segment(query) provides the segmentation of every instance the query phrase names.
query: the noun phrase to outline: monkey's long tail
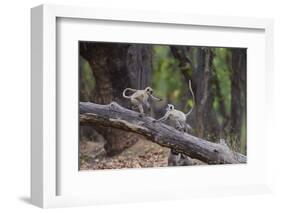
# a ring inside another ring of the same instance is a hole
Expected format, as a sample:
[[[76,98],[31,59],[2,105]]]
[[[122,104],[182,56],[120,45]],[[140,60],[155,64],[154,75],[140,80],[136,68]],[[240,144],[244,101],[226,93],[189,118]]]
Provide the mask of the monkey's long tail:
[[[194,93],[192,89],[191,82],[191,80],[189,80],[189,88],[192,95],[193,101],[193,106],[192,107],[186,115],[186,117],[190,115],[193,110],[195,103],[195,98]]]
[[[126,93],[125,95],[126,91],[130,90],[128,91],[136,92],[137,90],[129,88],[126,88],[123,92],[123,97],[125,98],[129,98],[127,99],[131,98],[131,96],[127,96]]]

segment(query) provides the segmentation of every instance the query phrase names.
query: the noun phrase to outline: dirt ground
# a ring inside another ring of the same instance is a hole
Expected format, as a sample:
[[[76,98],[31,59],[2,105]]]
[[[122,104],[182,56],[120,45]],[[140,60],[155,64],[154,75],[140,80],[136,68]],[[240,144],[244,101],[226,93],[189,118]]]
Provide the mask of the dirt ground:
[[[90,141],[84,141],[80,142],[80,170],[86,170],[109,169],[132,168],[164,167],[167,166],[168,162],[169,149],[160,146],[154,143],[141,139],[136,144],[122,152],[122,153],[113,157],[106,157],[105,152],[103,148],[103,143],[97,143]]]

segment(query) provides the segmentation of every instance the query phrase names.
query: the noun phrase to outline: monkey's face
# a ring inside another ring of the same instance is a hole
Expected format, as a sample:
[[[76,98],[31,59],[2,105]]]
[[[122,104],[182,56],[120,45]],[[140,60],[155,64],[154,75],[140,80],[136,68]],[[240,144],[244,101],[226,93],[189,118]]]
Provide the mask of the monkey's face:
[[[148,87],[144,90],[146,90],[146,93],[152,95],[153,93],[153,89],[149,87]]]
[[[174,106],[172,104],[168,104],[167,109],[166,107],[166,111],[169,111],[174,110]]]

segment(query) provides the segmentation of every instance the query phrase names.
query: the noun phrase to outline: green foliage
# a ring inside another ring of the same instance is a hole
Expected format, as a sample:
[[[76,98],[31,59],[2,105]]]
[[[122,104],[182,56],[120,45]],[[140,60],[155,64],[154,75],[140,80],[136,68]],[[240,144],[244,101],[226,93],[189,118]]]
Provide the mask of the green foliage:
[[[226,107],[226,111],[229,115],[231,108],[231,82],[230,78],[231,70],[229,63],[230,53],[230,49],[228,48],[213,48],[214,56],[215,54],[213,61],[213,67],[215,71],[219,84],[220,88],[220,91],[222,95],[223,101]],[[215,109],[217,109],[218,105],[219,97],[216,97],[214,105]]]
[[[247,134],[246,127],[246,114],[241,118],[236,118],[241,120],[241,133],[236,135],[231,133],[231,124],[233,116],[231,118],[231,107],[232,103],[231,90],[232,84],[231,80],[233,76],[231,76],[232,72],[232,63],[231,58],[233,53],[231,48],[210,48],[212,52],[213,58],[211,66],[213,73],[210,81],[211,83],[211,95],[213,95],[208,110],[207,116],[211,115],[215,115],[211,118],[210,116],[210,123],[213,122],[213,128],[210,132],[206,132],[204,137],[212,141],[218,141],[222,137],[237,151],[246,154],[246,139]],[[186,112],[195,104],[190,97],[188,86],[184,78],[182,71],[179,66],[179,62],[171,52],[169,45],[152,45],[153,56],[152,59],[152,68],[151,83],[158,96],[163,98],[165,102],[174,104],[176,108]],[[82,79],[80,82],[80,101],[90,101],[95,85],[95,80],[88,62],[80,58],[80,66]],[[204,80],[196,78],[196,75],[201,71],[198,67],[205,63],[197,59],[200,48],[198,47],[191,47],[187,53],[193,67],[185,71],[194,73],[188,73],[188,76],[192,76],[192,81],[196,82],[197,89]],[[195,115],[193,128],[194,126],[196,129],[196,113]],[[212,130],[216,128],[220,129],[214,133]],[[86,160],[82,155],[81,159]],[[217,128],[217,123],[221,127]],[[240,97],[232,97],[236,99]],[[200,104],[200,100],[196,101]]]
[[[165,97],[168,101],[173,101],[175,105],[179,103],[182,92],[183,83],[181,73],[179,69],[179,63],[171,54],[169,46],[159,45],[153,45],[153,68],[152,85],[153,87],[161,97]]]
[[[94,89],[95,85],[95,79],[91,70],[90,66],[88,62],[84,60],[80,60],[82,70],[81,71],[82,81],[80,81],[80,88],[82,88],[82,90],[80,90],[80,92],[81,98],[80,96],[81,101],[90,101],[91,99],[92,93]]]

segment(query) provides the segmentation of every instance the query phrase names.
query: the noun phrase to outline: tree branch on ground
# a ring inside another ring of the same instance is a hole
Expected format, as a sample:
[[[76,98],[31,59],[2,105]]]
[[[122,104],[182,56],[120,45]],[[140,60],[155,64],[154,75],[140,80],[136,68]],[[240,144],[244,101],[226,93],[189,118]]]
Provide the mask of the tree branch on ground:
[[[224,143],[214,143],[177,130],[174,128],[163,123],[155,122],[154,118],[147,116],[142,116],[137,112],[125,108],[119,105],[115,101],[107,105],[101,105],[88,102],[80,102],[80,125],[90,125],[108,127],[119,129],[138,134],[161,146],[170,148],[179,153],[184,154],[192,158],[197,159],[209,164],[225,164],[246,163],[247,159],[244,155],[233,151]]]

